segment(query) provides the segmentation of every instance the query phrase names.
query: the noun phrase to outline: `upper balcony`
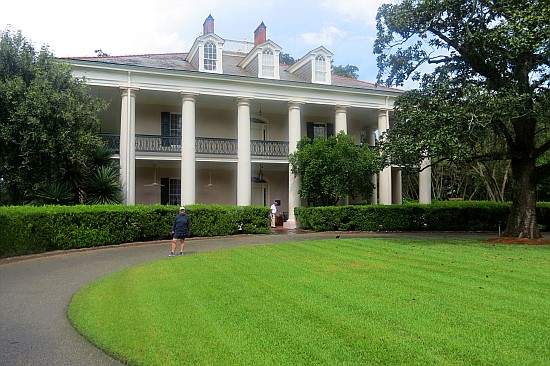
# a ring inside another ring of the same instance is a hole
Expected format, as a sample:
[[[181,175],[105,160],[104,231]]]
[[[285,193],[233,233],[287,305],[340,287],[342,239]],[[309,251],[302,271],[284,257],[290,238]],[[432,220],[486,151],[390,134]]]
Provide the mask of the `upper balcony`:
[[[151,153],[164,153],[170,155],[177,155],[181,153],[181,137],[167,137],[155,135],[150,135],[136,134],[135,139],[135,148],[136,152]],[[195,150],[196,154],[237,156],[238,150],[238,139],[211,138],[195,137]],[[288,157],[288,142],[284,141],[275,141],[251,140],[251,156],[262,157],[275,157],[277,158]],[[120,150],[120,135],[115,134],[101,133],[101,137],[106,141],[107,145],[114,153],[118,154]]]

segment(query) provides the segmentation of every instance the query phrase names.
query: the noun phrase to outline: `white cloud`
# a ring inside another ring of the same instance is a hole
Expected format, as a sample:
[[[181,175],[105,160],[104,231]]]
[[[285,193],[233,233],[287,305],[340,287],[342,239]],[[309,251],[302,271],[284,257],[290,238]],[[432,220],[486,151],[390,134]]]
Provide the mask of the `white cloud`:
[[[0,30],[11,24],[13,30],[21,30],[26,38],[30,40],[38,47],[47,44],[57,57],[94,55],[94,50],[100,48],[105,52],[115,55],[166,52],[182,52],[188,50],[194,40],[202,30],[202,23],[212,9],[224,8],[225,0],[210,0],[206,3],[189,0],[158,0],[154,1],[142,0],[127,1],[97,0],[85,7],[75,7],[73,0],[56,0],[50,1],[33,0],[26,2],[10,2],[0,13]]]
[[[329,46],[335,43],[346,35],[346,32],[343,31],[334,26],[326,26],[320,32],[316,33],[304,33],[300,34],[299,38],[306,43],[313,46],[318,46],[322,45],[325,46]]]
[[[329,0],[323,0],[320,6],[330,11],[342,15],[342,20],[351,22],[358,21],[367,26],[373,26],[376,22],[376,15],[379,7],[384,4],[389,3],[395,3],[399,0],[341,0],[337,1]]]
[[[202,24],[210,13],[216,20],[216,34],[224,38],[238,40],[252,40],[254,30],[263,20],[268,28],[268,37],[281,46],[285,52],[297,58],[322,44],[336,54],[341,64],[353,64],[359,67],[364,78],[372,80],[372,44],[374,16],[379,5],[394,0],[347,0],[311,2],[291,0],[264,0],[260,2],[248,0],[97,0],[78,7],[73,0],[16,0],[3,3],[0,12],[0,32],[10,24],[13,30],[21,30],[24,36],[38,47],[47,44],[57,57],[76,56],[94,56],[96,48],[113,55],[181,52],[187,52],[202,31]]]

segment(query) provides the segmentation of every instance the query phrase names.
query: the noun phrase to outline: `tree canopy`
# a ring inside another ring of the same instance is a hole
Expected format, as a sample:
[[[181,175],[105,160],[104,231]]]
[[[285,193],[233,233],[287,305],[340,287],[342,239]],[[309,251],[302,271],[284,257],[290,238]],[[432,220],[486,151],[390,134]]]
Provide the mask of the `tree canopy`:
[[[333,74],[351,78],[358,79],[359,75],[358,73],[359,71],[358,67],[349,64],[345,66],[341,65],[333,66],[335,65],[331,64],[331,71]],[[279,60],[281,64],[291,65],[296,64],[297,60],[287,53],[283,53],[281,52],[279,56]],[[96,54],[100,50],[96,50]]]
[[[356,146],[354,138],[341,132],[336,136],[311,138],[305,137],[298,143],[297,150],[289,158],[293,174],[301,179],[301,187],[299,193],[301,198],[314,200],[316,205],[336,205],[338,201],[348,196],[352,198],[360,196],[364,199],[369,198],[373,190],[373,186],[370,177],[380,171],[380,155],[373,152],[366,146]]]
[[[336,75],[342,76],[354,79],[358,79],[359,75],[358,73],[359,71],[358,67],[349,64],[345,66],[340,65],[334,66],[333,64],[332,68],[332,72],[335,76]]]
[[[9,204],[24,204],[49,184],[56,181],[74,182],[82,177],[84,172],[89,171],[93,164],[93,154],[97,145],[103,144],[98,135],[100,124],[97,113],[104,108],[107,103],[91,96],[87,85],[82,81],[74,78],[68,65],[54,58],[46,46],[37,51],[32,44],[23,37],[21,31],[14,32],[8,29],[1,33],[0,46],[0,175],[3,179],[2,190],[7,193]],[[74,192],[77,198],[79,192]]]
[[[550,6],[546,0],[405,0],[393,5],[384,5],[378,10],[377,21],[378,32],[374,50],[378,56],[379,82],[399,86],[409,78],[421,81],[420,88],[405,93],[396,102],[393,126],[383,138],[382,147],[394,163],[415,165],[425,158],[454,160],[466,159],[473,160],[508,159],[511,163],[513,204],[504,235],[518,237],[541,237],[536,222],[536,185],[550,175],[550,165],[539,160],[550,148],[548,129],[550,113],[549,73],[550,61]],[[422,72],[425,65],[430,65],[432,72]]]
[[[281,64],[292,65],[296,63],[296,59],[295,59],[287,53],[285,53],[281,52],[279,55],[279,60]]]

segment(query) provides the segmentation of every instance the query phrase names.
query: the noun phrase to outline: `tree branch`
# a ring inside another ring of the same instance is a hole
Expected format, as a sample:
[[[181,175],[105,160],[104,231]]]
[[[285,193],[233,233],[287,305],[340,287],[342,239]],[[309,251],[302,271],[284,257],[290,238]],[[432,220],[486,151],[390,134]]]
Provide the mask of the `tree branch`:
[[[536,183],[540,183],[543,179],[550,177],[550,163],[548,163],[543,165],[535,167],[535,179]]]
[[[535,158],[537,158],[541,156],[547,151],[550,149],[550,140],[549,140],[535,150]]]

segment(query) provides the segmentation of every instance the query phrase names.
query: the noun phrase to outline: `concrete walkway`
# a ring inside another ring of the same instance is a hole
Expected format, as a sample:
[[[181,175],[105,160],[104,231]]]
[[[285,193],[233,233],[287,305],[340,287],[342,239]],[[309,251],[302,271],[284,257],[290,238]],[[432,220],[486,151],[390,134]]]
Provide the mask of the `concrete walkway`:
[[[32,256],[0,261],[0,365],[96,365],[122,365],[86,341],[71,325],[66,315],[68,305],[73,295],[85,285],[109,273],[132,266],[168,257],[170,241],[141,243]],[[350,237],[381,237],[486,238],[498,236],[494,233],[473,234],[413,233],[312,233],[296,231],[275,230],[269,235],[244,235],[232,237],[212,238],[194,238],[186,241],[186,253],[190,254],[236,247],[297,241],[332,239],[338,235],[343,238]]]

